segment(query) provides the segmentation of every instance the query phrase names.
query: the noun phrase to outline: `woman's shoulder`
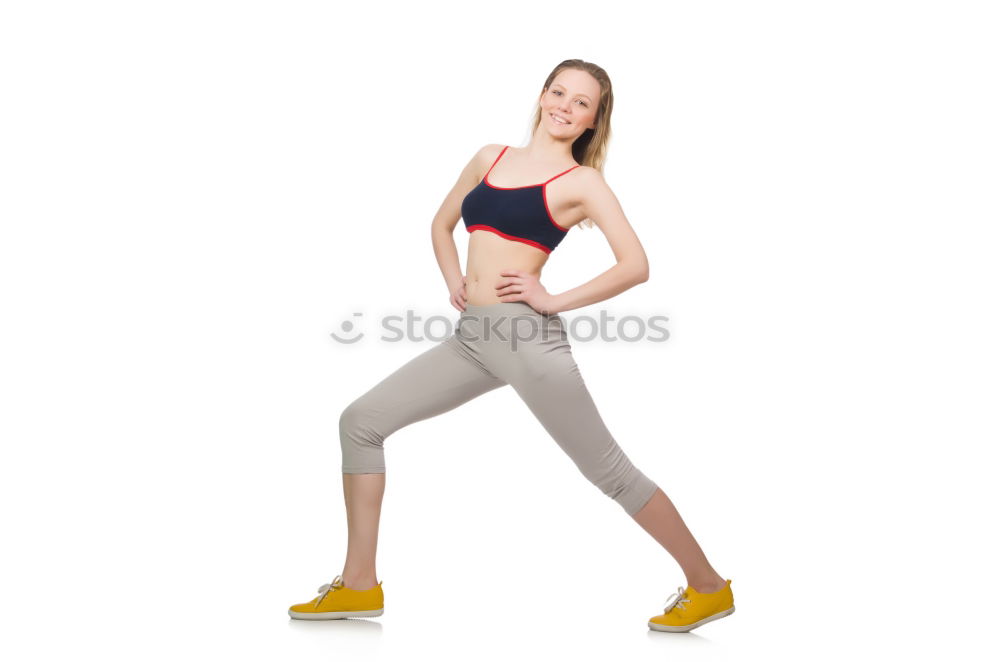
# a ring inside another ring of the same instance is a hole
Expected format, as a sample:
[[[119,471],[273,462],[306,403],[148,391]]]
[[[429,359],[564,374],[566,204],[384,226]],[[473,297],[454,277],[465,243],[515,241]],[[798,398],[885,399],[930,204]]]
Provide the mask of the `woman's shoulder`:
[[[509,146],[501,144],[490,143],[482,146],[478,151],[477,156],[488,159],[494,159]]]
[[[499,156],[506,146],[501,144],[494,144],[492,143],[481,146],[472,157],[470,160],[473,164],[476,164],[478,170],[482,171],[489,167]]]
[[[577,182],[584,187],[602,186],[601,187],[607,186],[603,173],[599,170],[593,167],[585,165],[580,165],[572,169],[573,181]]]
[[[565,180],[563,187],[566,196],[576,204],[591,205],[594,201],[613,194],[601,170],[585,165],[580,165],[559,179]]]

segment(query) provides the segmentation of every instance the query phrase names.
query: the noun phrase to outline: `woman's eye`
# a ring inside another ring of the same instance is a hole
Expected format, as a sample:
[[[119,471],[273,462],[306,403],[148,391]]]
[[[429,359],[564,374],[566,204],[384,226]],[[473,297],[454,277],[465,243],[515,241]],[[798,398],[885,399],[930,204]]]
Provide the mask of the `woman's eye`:
[[[562,92],[558,90],[552,90],[553,94],[557,95],[562,96]],[[588,105],[582,100],[578,99],[579,103],[584,107],[588,107]]]

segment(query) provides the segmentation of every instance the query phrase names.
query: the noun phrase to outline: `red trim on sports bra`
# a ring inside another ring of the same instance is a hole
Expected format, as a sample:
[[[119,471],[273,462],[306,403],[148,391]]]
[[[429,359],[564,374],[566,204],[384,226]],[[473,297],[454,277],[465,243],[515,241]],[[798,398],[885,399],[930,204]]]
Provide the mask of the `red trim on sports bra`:
[[[509,147],[505,145],[504,147],[491,165],[487,172],[484,176],[483,181],[489,185],[489,183],[487,180],[489,174],[503,155]]]
[[[551,254],[551,249],[537,242],[531,240],[518,237],[504,233],[491,226],[479,224],[467,226],[467,230],[470,234],[475,230],[483,230],[491,232],[506,239],[521,242],[539,249],[548,254]]]
[[[505,145],[503,149],[488,170],[482,181],[488,186],[495,189],[504,190],[513,190],[527,188],[543,187],[544,194],[544,188],[548,183],[580,166],[576,165],[556,175],[542,183],[516,187],[501,187],[491,184],[488,180],[489,175],[497,163],[510,146]],[[557,225],[555,226],[565,230]]]
[[[555,227],[564,232],[568,232],[570,228],[565,228],[559,225],[554,219],[550,209],[548,205],[547,198],[546,190],[543,185],[542,194],[543,202],[547,215],[550,221]]]

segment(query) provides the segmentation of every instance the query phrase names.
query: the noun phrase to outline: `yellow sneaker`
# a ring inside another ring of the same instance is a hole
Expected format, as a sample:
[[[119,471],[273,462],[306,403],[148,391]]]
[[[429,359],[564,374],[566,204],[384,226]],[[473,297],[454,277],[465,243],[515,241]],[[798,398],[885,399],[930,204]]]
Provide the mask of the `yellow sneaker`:
[[[356,590],[345,587],[342,582],[342,578],[339,574],[330,584],[325,584],[319,588],[319,595],[309,602],[293,605],[288,611],[290,618],[306,620],[325,620],[352,617],[370,617],[383,615],[384,599],[381,582],[367,590]]]
[[[731,578],[724,588],[714,593],[700,593],[690,587],[686,589],[679,587],[676,593],[671,595],[662,614],[652,617],[648,623],[650,629],[667,632],[686,632],[712,621],[732,614],[735,610],[733,593],[730,586]]]

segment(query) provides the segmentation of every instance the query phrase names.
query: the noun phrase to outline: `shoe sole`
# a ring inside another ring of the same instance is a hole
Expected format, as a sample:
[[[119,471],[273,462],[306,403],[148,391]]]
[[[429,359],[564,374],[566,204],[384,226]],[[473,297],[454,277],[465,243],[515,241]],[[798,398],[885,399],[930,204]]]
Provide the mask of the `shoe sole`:
[[[684,626],[671,626],[663,625],[650,621],[648,623],[650,629],[667,632],[686,632],[694,629],[709,622],[722,618],[735,612],[735,606],[728,609],[705,618],[692,624]]]
[[[376,610],[357,611],[323,612],[310,613],[308,612],[300,612],[289,610],[289,616],[294,619],[303,620],[328,620],[341,619],[351,617],[368,617],[381,616],[385,609],[378,609]]]

